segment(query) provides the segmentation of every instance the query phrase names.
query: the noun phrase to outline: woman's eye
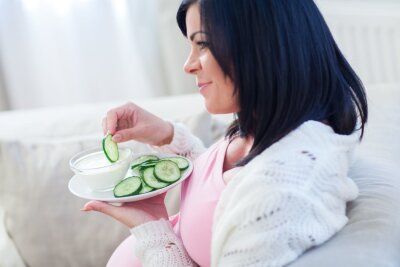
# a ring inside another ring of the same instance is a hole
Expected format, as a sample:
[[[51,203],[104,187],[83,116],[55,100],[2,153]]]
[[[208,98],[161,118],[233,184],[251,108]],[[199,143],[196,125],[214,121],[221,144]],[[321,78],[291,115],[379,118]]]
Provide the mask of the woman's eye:
[[[204,41],[200,41],[196,42],[197,46],[201,49],[204,49],[208,47],[208,43]]]

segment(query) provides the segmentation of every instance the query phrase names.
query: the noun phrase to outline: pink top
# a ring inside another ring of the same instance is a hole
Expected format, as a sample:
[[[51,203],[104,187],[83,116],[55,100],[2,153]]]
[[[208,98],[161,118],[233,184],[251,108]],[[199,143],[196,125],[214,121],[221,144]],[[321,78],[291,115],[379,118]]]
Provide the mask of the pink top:
[[[194,168],[191,176],[182,183],[181,194],[181,205],[179,217],[173,219],[174,230],[182,239],[184,245],[189,255],[195,262],[201,266],[210,266],[211,258],[211,243],[213,214],[221,194],[225,187],[223,176],[223,164],[227,148],[229,143],[229,139],[223,139],[210,147],[206,152],[201,154],[193,163]]]
[[[181,192],[181,203],[180,214],[169,217],[175,233],[182,238],[183,243],[190,257],[199,265],[203,267],[210,267],[211,257],[211,243],[213,214],[221,194],[225,187],[223,179],[223,164],[227,148],[229,143],[229,139],[222,139],[209,148],[206,152],[202,153],[193,163],[194,168],[191,176],[182,183]],[[132,253],[136,240],[134,236],[130,235],[115,251],[108,262],[107,267],[133,266],[138,267],[142,266],[141,262]]]

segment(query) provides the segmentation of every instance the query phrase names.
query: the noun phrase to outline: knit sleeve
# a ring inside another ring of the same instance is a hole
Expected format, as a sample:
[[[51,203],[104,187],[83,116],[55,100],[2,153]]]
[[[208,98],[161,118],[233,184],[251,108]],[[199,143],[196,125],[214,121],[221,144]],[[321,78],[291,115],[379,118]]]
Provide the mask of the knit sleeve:
[[[186,157],[192,160],[205,151],[205,147],[200,139],[192,134],[183,124],[179,123],[174,123],[174,134],[172,142],[170,144],[161,146],[150,146],[151,149],[157,152],[163,153],[167,153],[176,154]]]
[[[130,230],[135,237],[137,241],[135,249],[136,256],[139,258],[143,266],[150,267],[157,267],[161,266],[170,267],[184,267],[197,266],[194,261],[190,258],[185,249],[181,240],[176,235],[173,230],[170,222],[163,219],[156,221],[152,221],[135,227]]]
[[[333,221],[329,221],[327,211],[308,200],[308,198],[294,192],[281,192],[275,193],[264,193],[263,200],[260,204],[260,198],[255,197],[256,192],[252,192],[247,200],[243,200],[247,205],[240,205],[221,222],[219,226],[224,228],[217,228],[216,235],[225,237],[213,248],[213,266],[258,266],[279,267],[284,266],[293,261],[308,249],[324,242],[337,232],[347,221],[344,215],[339,218],[331,217]]]

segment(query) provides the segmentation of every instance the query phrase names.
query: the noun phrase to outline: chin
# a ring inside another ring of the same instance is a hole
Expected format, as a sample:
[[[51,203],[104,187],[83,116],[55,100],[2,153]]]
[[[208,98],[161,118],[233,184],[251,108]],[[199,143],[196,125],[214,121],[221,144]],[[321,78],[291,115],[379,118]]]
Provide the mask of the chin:
[[[220,105],[216,105],[209,103],[206,102],[205,105],[206,109],[208,112],[208,113],[217,115],[218,114],[228,114],[233,113],[238,111],[236,109],[224,107]]]
[[[208,113],[213,114],[220,114],[220,108],[219,108],[215,105],[213,105],[209,103],[206,101],[205,103],[205,107]]]

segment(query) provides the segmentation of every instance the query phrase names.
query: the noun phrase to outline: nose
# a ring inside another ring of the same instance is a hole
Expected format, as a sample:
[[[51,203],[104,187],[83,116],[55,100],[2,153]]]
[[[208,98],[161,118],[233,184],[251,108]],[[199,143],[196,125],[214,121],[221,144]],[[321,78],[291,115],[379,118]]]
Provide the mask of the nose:
[[[184,71],[189,74],[196,74],[201,68],[201,66],[199,58],[192,52],[191,52],[188,57],[184,65]]]

